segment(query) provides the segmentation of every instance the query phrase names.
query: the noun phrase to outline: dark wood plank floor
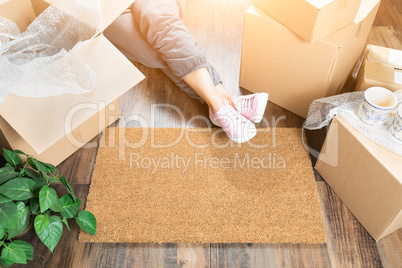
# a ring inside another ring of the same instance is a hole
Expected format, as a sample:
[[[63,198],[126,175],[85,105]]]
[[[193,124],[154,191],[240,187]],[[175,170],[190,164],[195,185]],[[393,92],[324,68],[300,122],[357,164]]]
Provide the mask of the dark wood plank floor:
[[[317,173],[317,187],[321,200],[328,243],[320,245],[288,244],[134,244],[127,243],[109,244],[82,243],[78,242],[78,225],[71,223],[71,232],[65,231],[55,251],[52,255],[33,234],[27,234],[27,239],[35,246],[34,261],[29,262],[29,267],[402,267],[402,229],[376,243]],[[205,47],[210,60],[221,73],[224,84],[235,94],[248,93],[238,87],[243,16],[244,12],[251,3],[249,0],[183,0],[185,21],[201,45]],[[151,104],[159,104],[166,103],[180,108],[184,115],[184,123],[174,110],[168,107],[155,110],[155,127],[181,127],[185,123],[189,127],[205,127],[203,120],[188,122],[192,117],[198,115],[207,116],[207,107],[178,90],[159,70],[152,70],[139,65],[139,68],[148,78],[120,98],[122,118],[116,125],[127,127],[139,127],[138,122],[125,120],[131,115],[140,115],[150,122],[151,118]],[[402,0],[383,0],[368,42],[402,50]],[[59,165],[60,172],[66,175],[80,198],[85,200],[88,193],[97,148],[83,148]],[[277,127],[301,127],[303,119],[269,102],[265,115],[268,122],[278,121]],[[310,145],[319,151],[325,136],[325,131],[307,133]],[[92,141],[98,142],[98,137]]]

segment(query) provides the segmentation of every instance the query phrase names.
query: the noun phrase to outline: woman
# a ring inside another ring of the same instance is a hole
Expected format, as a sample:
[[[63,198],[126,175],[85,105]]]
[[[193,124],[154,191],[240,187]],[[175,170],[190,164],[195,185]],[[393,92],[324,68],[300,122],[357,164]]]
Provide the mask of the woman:
[[[209,107],[209,115],[212,122],[217,126],[221,126],[231,140],[239,143],[247,141],[256,135],[256,129],[253,123],[259,123],[263,116],[268,99],[268,94],[260,93],[237,97],[233,96],[222,84],[219,74],[212,65],[208,63],[204,49],[200,47],[181,19],[181,6],[179,0],[136,0],[129,9],[116,19],[113,23],[103,34],[130,59],[152,68],[159,68],[181,89],[192,97],[206,102]]]

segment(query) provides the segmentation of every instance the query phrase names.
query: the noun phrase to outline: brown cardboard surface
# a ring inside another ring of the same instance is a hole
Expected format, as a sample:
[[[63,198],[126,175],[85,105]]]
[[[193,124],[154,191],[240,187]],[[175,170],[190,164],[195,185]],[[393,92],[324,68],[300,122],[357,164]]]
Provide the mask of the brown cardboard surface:
[[[367,138],[347,122],[341,117],[337,117],[332,122],[324,144],[322,153],[320,155],[315,168],[372,236],[377,240],[385,236],[402,227],[402,219],[401,215],[402,205],[402,157],[385,149]],[[337,161],[333,161],[333,158],[337,158]],[[333,146],[333,144],[338,144],[338,146]]]
[[[97,146],[97,144],[86,144],[105,128],[117,120],[120,116],[120,112],[118,102],[116,99],[106,107],[102,108],[99,112],[94,114],[87,120],[51,145],[41,154],[36,153],[26,141],[0,116],[0,124],[1,128],[0,133],[0,144],[1,148],[18,149],[28,154],[33,156],[37,159],[47,163],[50,163],[56,166],[65,160],[65,159],[83,146],[86,148],[90,148],[90,146]]]
[[[28,26],[36,17],[35,13],[30,0],[16,0],[12,1],[2,0],[0,2],[0,16],[7,18],[15,22],[18,26],[21,32],[25,31]],[[15,12],[15,10],[21,10],[21,12]]]
[[[402,76],[402,51],[398,51],[393,49],[371,45],[367,45],[366,53],[363,65],[359,72],[357,79],[356,91],[363,91],[371,87],[377,86],[384,87],[392,91],[396,91],[402,88],[402,79],[396,79],[396,75]],[[398,60],[393,60],[390,54],[398,52]]]
[[[298,35],[309,42],[314,42],[325,37],[352,22],[355,18],[362,0],[328,0],[324,1],[288,0],[283,0],[279,1],[275,0],[252,0],[253,4],[269,15],[271,16]]]
[[[399,69],[402,69],[402,52],[401,50],[397,50],[385,47],[382,47],[369,44],[367,47],[367,59],[371,61],[383,64],[392,66]]]
[[[89,65],[96,72],[97,78],[95,89],[90,93],[78,95],[69,94],[44,98],[26,98],[13,95],[9,95],[6,100],[0,107],[2,135],[6,144],[11,140],[23,140],[40,159],[42,153],[48,155],[52,146],[72,133],[84,132],[93,133],[92,137],[86,137],[87,141],[102,130],[97,128],[95,134],[92,129],[81,129],[81,127],[92,127],[94,125],[86,122],[97,116],[103,108],[113,102],[120,96],[144,78],[131,62],[122,55],[102,34],[78,48],[75,52],[78,58]],[[113,14],[126,8],[132,1],[121,0],[112,2],[103,1],[102,12],[106,14],[110,9]],[[15,14],[26,11],[31,15],[33,7],[25,9],[13,9],[6,15],[12,18]],[[19,135],[18,139],[7,137],[8,130],[3,130],[3,126],[7,128],[11,128],[15,131],[13,135]],[[46,1],[37,0],[32,3],[40,5],[35,10],[42,10],[46,5]],[[60,154],[66,158],[71,149],[60,147]],[[104,25],[112,22],[109,14]],[[68,115],[71,117],[71,124],[66,124]],[[20,149],[11,143],[9,148]],[[20,4],[20,0],[10,0],[5,3],[16,1]]]
[[[95,237],[81,231],[79,241],[100,242],[150,242],[163,243],[174,242],[261,243],[325,243],[325,234],[322,213],[310,158],[301,141],[301,129],[292,128],[260,129],[250,143],[236,144],[228,139],[227,135],[220,129],[194,128],[109,128],[102,137],[92,177],[86,208],[96,216],[98,224]],[[159,162],[158,168],[149,165]],[[183,163],[187,163],[186,169]]]
[[[323,39],[310,44],[291,32],[283,25],[266,14],[256,7],[252,6],[248,9],[245,15],[240,76],[240,86],[253,92],[266,92],[270,94],[270,101],[275,103],[301,116],[306,118],[309,106],[313,100],[338,93],[345,84],[351,74],[358,59],[364,49],[364,45],[379,6],[378,0],[360,10],[360,14],[355,23],[350,24]]]

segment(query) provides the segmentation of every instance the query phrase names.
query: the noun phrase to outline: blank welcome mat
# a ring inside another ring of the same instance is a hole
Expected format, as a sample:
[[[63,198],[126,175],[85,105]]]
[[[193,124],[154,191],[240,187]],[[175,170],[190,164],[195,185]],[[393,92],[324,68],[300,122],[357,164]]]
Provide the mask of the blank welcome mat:
[[[82,232],[79,239],[85,242],[208,242],[231,243],[324,243],[325,237],[322,214],[310,159],[301,142],[301,130],[293,128],[259,129],[258,134],[249,143],[237,144],[230,141],[221,129],[159,128],[109,128],[101,141],[94,169],[86,208],[96,216],[98,225],[96,235],[92,236]]]

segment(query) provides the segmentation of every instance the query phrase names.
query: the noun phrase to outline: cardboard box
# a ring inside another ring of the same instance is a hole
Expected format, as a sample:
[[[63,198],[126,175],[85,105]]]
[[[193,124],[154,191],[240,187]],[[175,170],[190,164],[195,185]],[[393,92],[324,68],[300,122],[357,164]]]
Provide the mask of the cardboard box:
[[[322,39],[330,34],[352,22],[355,18],[360,6],[361,0],[275,0],[252,0],[253,4],[269,15],[274,18],[295,33],[307,41],[312,42]]]
[[[26,98],[13,95],[9,95],[6,100],[0,107],[0,146],[10,149],[19,149],[38,158],[43,161],[57,165],[102,131],[106,127],[118,119],[120,115],[117,98],[127,91],[144,78],[134,65],[127,59],[101,34],[74,51],[79,59],[87,64],[96,72],[97,78],[95,89],[89,93],[77,95],[68,94],[43,98]],[[49,5],[49,1],[37,0],[6,0],[0,6],[0,16],[13,19],[23,32],[33,19]],[[133,0],[123,0],[115,1],[101,0],[103,19],[103,30],[131,4]],[[15,4],[15,8],[10,8]]]
[[[402,227],[402,157],[388,150],[373,142],[348,123],[345,119],[340,116],[332,121],[315,168],[323,178],[376,241],[380,239]]]
[[[311,44],[301,39],[277,21],[253,5],[245,12],[240,77],[240,86],[252,92],[266,92],[270,94],[271,101],[301,116],[306,118],[309,106],[313,100],[338,93],[343,87],[350,76],[356,63],[364,48],[366,40],[377,12],[380,2],[379,0],[364,0],[355,22],[348,25],[325,38]]]
[[[388,48],[371,45],[368,45],[366,50],[364,63],[358,74],[356,90],[359,91],[363,91],[370,87],[378,86],[387,88],[392,91],[396,91],[402,88],[402,51]]]

